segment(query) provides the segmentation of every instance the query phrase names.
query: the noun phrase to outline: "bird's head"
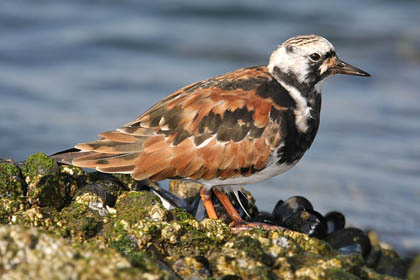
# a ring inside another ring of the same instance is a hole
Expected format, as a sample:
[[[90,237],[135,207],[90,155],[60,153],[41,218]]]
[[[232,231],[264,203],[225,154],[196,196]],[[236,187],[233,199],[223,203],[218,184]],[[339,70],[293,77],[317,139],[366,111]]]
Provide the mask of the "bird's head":
[[[344,74],[369,77],[370,75],[366,72],[338,59],[334,46],[327,40],[321,36],[313,35],[304,35],[291,38],[283,43],[271,55],[268,67],[271,74],[278,79],[288,83],[288,80],[296,82],[304,85],[313,86],[328,77],[334,74]]]

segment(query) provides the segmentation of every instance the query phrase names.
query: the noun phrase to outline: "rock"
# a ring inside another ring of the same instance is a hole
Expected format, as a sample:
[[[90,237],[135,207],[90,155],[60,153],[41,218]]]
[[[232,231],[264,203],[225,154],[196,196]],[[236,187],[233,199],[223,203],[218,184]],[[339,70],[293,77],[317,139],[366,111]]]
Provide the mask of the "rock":
[[[97,209],[92,209],[89,205],[74,201],[70,206],[64,208],[59,212],[52,212],[51,217],[53,224],[50,228],[60,235],[82,243],[99,236],[97,236],[109,220],[105,219]]]
[[[202,184],[186,182],[187,181],[175,180],[171,180],[169,186],[169,190],[174,194],[181,198],[182,198],[186,199],[195,197],[199,192],[202,186]]]
[[[67,175],[56,174],[58,175],[46,175],[39,177],[37,181],[32,183],[28,186],[27,196],[28,202],[32,205],[42,207],[52,207],[59,210],[66,206],[70,204],[72,198],[78,187],[75,179]]]
[[[32,185],[36,183],[40,178],[46,175],[57,175],[60,173],[60,169],[57,163],[52,159],[42,153],[37,153],[29,156],[25,163],[22,167],[22,172],[28,185]]]
[[[45,279],[178,279],[182,278],[193,279],[211,278],[216,279],[391,279],[389,275],[405,277],[407,262],[390,249],[383,247],[381,242],[372,242],[373,249],[369,251],[365,241],[366,234],[344,228],[333,219],[333,231],[322,240],[290,229],[280,230],[270,230],[254,229],[235,234],[223,220],[197,219],[182,208],[166,208],[151,187],[138,191],[132,191],[139,185],[126,176],[103,174],[97,172],[85,173],[79,168],[57,166],[42,154],[35,154],[28,159],[24,165],[16,165],[9,161],[0,161],[0,236],[0,279],[40,278]],[[277,211],[272,214],[260,213],[252,219],[275,222],[274,213],[281,213],[281,222],[300,217],[301,225],[314,225],[313,221],[321,220],[308,201],[298,196],[278,204]],[[416,279],[417,268],[415,262],[410,269],[410,279]],[[23,177],[28,183],[26,192]],[[188,182],[183,186],[188,189]]]
[[[380,257],[375,266],[373,267],[376,272],[387,275],[400,278],[405,278],[410,265],[410,262],[406,259],[400,258],[398,254],[394,250],[390,249],[382,249]]]
[[[26,194],[27,187],[26,183],[23,178],[20,169],[11,162],[5,161],[0,163],[0,197],[2,197],[14,199],[19,196]]]
[[[420,279],[420,255],[413,260],[408,271],[408,272],[407,276],[408,280],[415,280]]]
[[[70,165],[62,165],[60,166],[59,166],[61,175],[62,174],[66,174],[73,177],[73,178],[78,179],[84,175],[86,175],[85,174],[82,168]]]
[[[210,270],[209,263],[207,259],[203,257],[198,256],[196,257],[184,257],[175,262],[173,266],[174,271],[183,279],[187,280],[191,280],[208,279],[212,274]]]
[[[34,228],[29,229],[19,226],[14,226],[0,225],[0,262],[2,269],[0,273],[1,279],[120,279],[176,279],[176,276],[168,272],[160,270],[153,260],[145,255],[141,255],[142,260],[135,266],[134,266],[116,250],[109,248],[102,249],[84,246],[76,248],[67,240],[43,233]]]

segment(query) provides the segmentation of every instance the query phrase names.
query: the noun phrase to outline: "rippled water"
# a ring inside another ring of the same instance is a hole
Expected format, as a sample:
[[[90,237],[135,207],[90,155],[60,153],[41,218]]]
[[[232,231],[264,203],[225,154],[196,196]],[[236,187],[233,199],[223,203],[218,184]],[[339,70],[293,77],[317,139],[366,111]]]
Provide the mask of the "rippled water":
[[[313,33],[325,36],[335,45],[341,58],[371,73],[374,78],[335,77],[325,82],[321,126],[317,137],[311,149],[297,166],[286,174],[247,188],[256,196],[260,209],[271,210],[277,200],[297,194],[307,196],[320,211],[339,210],[346,215],[349,224],[379,230],[382,239],[396,245],[401,252],[420,251],[420,28],[420,4],[415,1],[325,1],[321,3],[265,1],[99,1],[15,0],[0,2],[0,157],[21,160],[34,152],[52,153],[70,147],[75,143],[94,139],[98,133],[118,127],[132,120],[154,103],[176,89],[189,83],[246,66],[266,64],[270,53],[277,44],[294,35]]]

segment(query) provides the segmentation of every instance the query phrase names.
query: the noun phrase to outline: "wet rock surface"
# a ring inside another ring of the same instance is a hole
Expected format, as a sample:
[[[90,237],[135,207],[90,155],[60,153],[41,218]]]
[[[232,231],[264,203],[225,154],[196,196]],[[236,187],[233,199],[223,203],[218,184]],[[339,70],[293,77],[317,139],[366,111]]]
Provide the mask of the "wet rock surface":
[[[44,154],[33,154],[25,163],[15,163],[9,160],[0,160],[0,279],[237,279],[396,279],[400,278],[419,279],[419,258],[412,261],[400,258],[397,253],[380,242],[374,232],[367,233],[359,229],[345,227],[345,218],[340,212],[333,212],[323,215],[317,212],[307,199],[296,196],[279,202],[272,213],[259,213],[249,193],[239,195],[240,204],[232,194],[232,202],[246,220],[283,226],[285,230],[271,230],[253,229],[234,234],[228,224],[229,220],[222,207],[215,205],[221,220],[207,220],[197,193],[199,188],[195,185],[189,190],[186,182],[171,182],[171,188],[178,196],[170,194],[148,181],[136,182],[126,175],[112,175],[96,172],[86,173],[82,169],[71,166],[59,166]]]

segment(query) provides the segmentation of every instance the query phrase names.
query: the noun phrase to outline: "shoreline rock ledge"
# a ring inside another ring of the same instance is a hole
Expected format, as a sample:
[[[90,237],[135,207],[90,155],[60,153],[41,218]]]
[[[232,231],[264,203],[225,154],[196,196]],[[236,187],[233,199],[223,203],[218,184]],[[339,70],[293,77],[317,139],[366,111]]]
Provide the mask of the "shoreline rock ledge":
[[[78,167],[60,165],[42,153],[30,155],[26,162],[16,163],[10,160],[0,160],[0,279],[398,279],[403,278],[420,279],[420,258],[413,260],[410,268],[409,260],[400,258],[392,249],[381,248],[380,243],[372,243],[372,251],[381,256],[373,261],[357,252],[346,252],[335,250],[325,241],[291,230],[268,230],[254,229],[235,234],[224,221],[205,219],[199,221],[181,208],[166,210],[156,195],[149,191],[135,191],[135,183],[129,176],[104,174],[97,172],[88,173]]]

